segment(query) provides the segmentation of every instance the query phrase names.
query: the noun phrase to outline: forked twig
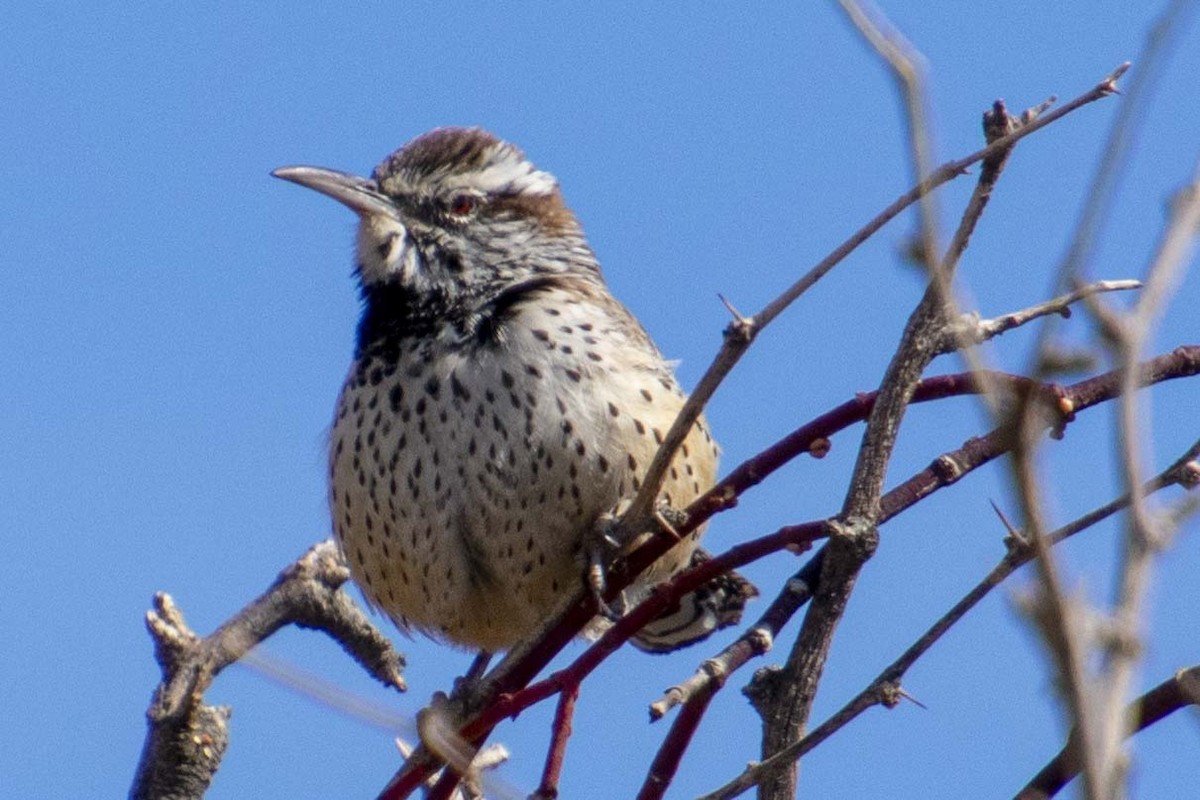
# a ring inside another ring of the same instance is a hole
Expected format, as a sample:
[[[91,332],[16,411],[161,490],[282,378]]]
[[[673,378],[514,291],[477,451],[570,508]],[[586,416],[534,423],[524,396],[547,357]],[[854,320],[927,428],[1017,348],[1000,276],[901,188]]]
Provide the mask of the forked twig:
[[[1009,526],[1009,534],[1006,538],[1007,552],[997,565],[866,687],[827,720],[804,737],[770,758],[749,767],[739,776],[717,789],[703,796],[700,800],[724,800],[735,797],[758,783],[766,775],[792,760],[798,759],[835,733],[867,709],[879,704],[891,705],[904,675],[947,631],[1006,579],[1037,556],[1025,536]],[[1178,459],[1142,487],[1145,495],[1176,485],[1192,488],[1197,484],[1195,460],[1200,453],[1200,441],[1197,441]],[[1048,535],[1051,544],[1056,545],[1129,507],[1133,501],[1132,494],[1126,494],[1082,516]]]
[[[650,711],[652,721],[659,719],[675,706],[685,702],[717,674],[724,674],[735,663],[739,666],[750,658],[764,654],[770,649],[774,636],[799,606],[808,599],[808,589],[793,585],[793,579],[759,621],[745,631],[741,637],[716,656],[705,660],[691,677],[671,688],[660,698],[651,704]],[[982,342],[1048,314],[1069,314],[1069,306],[1089,294],[1138,288],[1142,284],[1133,280],[1100,281],[1049,301],[987,320],[980,320],[976,314],[964,315],[954,325],[958,330],[947,335],[940,350],[944,353],[959,348],[964,341]],[[782,445],[797,436],[801,439],[789,449],[788,456],[805,449],[812,452],[819,442],[828,442],[828,436],[811,431],[802,437],[800,430],[783,440]],[[772,470],[771,463],[760,466],[756,463],[781,445],[776,445],[735,470],[730,477],[743,471],[760,478]],[[946,381],[945,376],[922,381],[912,402],[920,402],[933,398],[928,392],[937,384]],[[728,478],[708,495],[736,496],[740,487]],[[782,608],[788,608],[792,611],[781,614]]]
[[[724,344],[666,436],[643,481],[641,492],[623,518],[623,524],[641,524],[642,529],[653,528],[649,522],[654,502],[670,461],[712,394],[748,348],[755,336],[791,303],[881,227],[930,191],[963,173],[968,166],[1007,150],[1017,141],[1081,107],[1114,93],[1116,81],[1128,66],[1124,64],[1089,91],[967,157],[944,164],[872,220],[753,317],[736,320],[726,331]],[[581,594],[534,642],[509,654],[470,697],[457,696],[459,712],[465,720],[474,717],[497,696],[518,690],[532,679],[589,619],[593,608]],[[419,750],[390,785],[384,796],[394,798],[407,796],[436,766],[436,760]],[[631,579],[632,575],[609,574],[609,597],[613,596]],[[703,500],[709,505],[693,504],[691,511],[712,507],[713,502],[728,508],[728,500],[707,495]],[[679,526],[681,532],[692,527]]]
[[[154,608],[146,617],[163,677],[147,713],[147,736],[130,797],[202,797],[217,768],[227,740],[229,710],[205,705],[202,697],[218,674],[280,628],[289,624],[320,629],[336,640],[368,673],[387,686],[403,691],[405,687],[401,672],[405,661],[341,588],[350,575],[331,540],[316,545],[281,573],[271,587],[205,638],[194,633],[169,595],[156,593]]]
[[[1086,92],[967,156],[942,164],[855,232],[783,292],[751,317],[737,317],[725,330],[722,347],[692,392],[647,471],[641,489],[625,515],[625,519],[633,521],[648,519],[672,459],[711,397],[760,332],[802,295],[876,232],[902,212],[938,187],[965,174],[969,166],[1009,150],[1021,139],[1087,105],[1116,93],[1116,83],[1130,67],[1125,62]]]
[[[881,498],[880,526],[934,492],[959,481],[964,476],[1004,454],[1013,445],[1009,428],[1003,426],[985,436],[969,440],[957,450],[938,456],[927,468],[899,484]],[[824,553],[823,549],[793,577],[767,611],[741,638],[710,662],[723,683],[754,656],[769,650],[774,636],[799,608],[808,601],[819,582]],[[1039,392],[1027,389],[1029,396],[1040,395],[1045,405],[1064,415],[1059,423],[1051,423],[1055,436],[1061,436],[1061,426],[1074,417],[1074,413],[1113,399],[1119,391],[1120,373],[1110,372],[1067,387],[1045,387]],[[1191,347],[1143,364],[1139,371],[1142,380],[1148,384],[1169,375],[1181,377],[1200,373],[1200,347]],[[671,750],[686,745],[699,721],[696,715],[679,715],[654,760],[682,757],[682,750]],[[1200,480],[1195,463],[1181,459],[1173,476],[1180,484],[1191,488]],[[679,693],[707,691],[708,681],[703,670],[678,689]],[[1081,521],[1092,524],[1099,519],[1088,516]],[[939,378],[923,381],[923,388]],[[924,399],[919,390],[916,400]],[[1115,507],[1105,512],[1093,512],[1111,514]],[[993,375],[993,385],[999,382]]]
[[[930,467],[896,487],[881,499],[881,520],[888,519],[940,487],[954,483],[967,472],[1002,455],[1012,446],[1011,434],[1005,427],[979,439],[969,440],[953,458],[938,458]],[[1016,379],[1018,386],[1028,386],[1021,392],[1044,396],[1043,406],[1049,414],[1066,416],[1046,418],[1048,423],[1060,428],[1077,413],[1113,399],[1118,393],[1120,382],[1118,373],[1110,372],[1087,379],[1067,387],[1045,387],[1022,378]],[[521,687],[515,685],[511,691],[496,691],[494,683],[488,694],[470,694],[460,699],[466,709],[479,704],[473,720],[461,729],[462,736],[479,744],[504,717],[521,710],[510,703]],[[1138,369],[1140,386],[1200,374],[1200,346],[1183,347],[1145,362]],[[380,796],[389,800],[408,797],[440,765],[436,758],[418,751],[404,766]],[[733,566],[754,559],[724,558],[744,551],[737,548],[770,546],[771,553],[777,550],[776,542],[755,541],[743,544],[700,565],[696,570]],[[929,379],[929,399],[945,395],[946,385],[977,386],[972,375],[960,375]],[[651,540],[630,556],[645,566],[661,555],[657,540]],[[801,572],[816,581],[824,551],[820,551]],[[683,588],[698,578],[694,569],[674,577],[672,585]],[[580,626],[587,622],[590,606],[583,602],[578,608]],[[542,698],[553,695],[557,688],[544,681]],[[781,531],[779,537],[790,537],[802,531],[803,526],[793,526],[793,530]],[[656,592],[641,605],[663,601],[665,596]],[[528,651],[549,659],[548,645],[546,650]],[[531,662],[521,662],[520,669],[531,669]],[[693,505],[699,508],[705,504],[702,497]],[[758,481],[750,479],[745,486],[752,486]],[[840,412],[824,416],[842,417]],[[859,408],[858,413],[863,414],[867,409]],[[552,629],[560,636],[560,628]]]

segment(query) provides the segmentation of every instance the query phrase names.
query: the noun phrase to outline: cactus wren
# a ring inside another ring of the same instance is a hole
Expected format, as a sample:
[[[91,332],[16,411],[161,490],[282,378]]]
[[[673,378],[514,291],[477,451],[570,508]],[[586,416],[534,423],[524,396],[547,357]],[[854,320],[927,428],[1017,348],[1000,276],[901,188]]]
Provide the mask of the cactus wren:
[[[519,149],[479,129],[441,128],[418,137],[384,160],[369,179],[315,167],[285,167],[272,173],[340,201],[359,216],[355,267],[363,305],[353,362],[338,401],[330,441],[329,482],[334,531],[355,579],[368,599],[402,627],[489,652],[504,650],[532,636],[582,584],[588,543],[603,516],[631,497],[685,399],[668,365],[639,323],[610,293],[579,223],[563,201],[555,177],[534,167]],[[754,587],[733,572],[709,583],[641,631],[634,643],[657,653],[689,644],[737,620]],[[698,421],[671,466],[660,499],[681,509],[713,483],[718,450],[703,419]],[[699,530],[658,560],[631,590],[636,594],[704,556],[696,547]]]

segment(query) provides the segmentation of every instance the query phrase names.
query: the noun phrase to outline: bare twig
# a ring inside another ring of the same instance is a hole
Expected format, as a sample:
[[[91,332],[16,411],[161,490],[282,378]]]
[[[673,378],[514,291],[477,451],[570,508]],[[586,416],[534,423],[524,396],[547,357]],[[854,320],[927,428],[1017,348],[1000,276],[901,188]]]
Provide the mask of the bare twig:
[[[989,573],[867,686],[827,720],[806,736],[763,762],[753,765],[732,781],[704,796],[701,800],[723,800],[737,796],[789,761],[801,757],[869,708],[877,704],[894,705],[897,690],[904,675],[945,633],[993,590],[1017,570],[1036,557],[1024,535],[1010,527],[1007,539],[1008,552]],[[1141,487],[1147,495],[1175,485],[1194,487],[1193,461],[1200,453],[1200,441],[1196,441],[1179,459]],[[1129,507],[1133,501],[1132,494],[1126,494],[1047,535],[1051,544],[1055,545]]]
[[[948,332],[945,340],[939,349],[942,354],[960,350],[965,342],[975,344],[982,343],[1013,329],[1045,316],[1056,315],[1067,317],[1071,316],[1070,306],[1085,298],[1095,294],[1136,289],[1143,285],[1139,280],[1105,280],[1092,283],[1047,301],[1016,312],[1011,312],[991,319],[981,320],[974,313],[961,316]]]
[[[378,700],[354,693],[328,679],[292,664],[260,646],[245,653],[237,663],[259,673],[308,701],[322,705],[337,713],[396,736],[416,737],[417,731],[415,715],[379,704]]]
[[[1135,638],[1123,643],[1102,693],[1088,691],[1084,646],[1074,633],[1072,601],[1065,596],[1051,553],[1043,549],[1044,564],[1040,567],[1046,613],[1041,616],[1055,645],[1052,649],[1066,704],[1079,733],[1075,742],[1081,751],[1086,796],[1099,798],[1123,785],[1120,717],[1136,647]],[[1056,279],[1063,288],[1081,285],[1099,231],[1104,228],[1137,126],[1145,117],[1145,106],[1156,85],[1175,37],[1186,27],[1188,13],[1194,12],[1194,4],[1178,1],[1170,3],[1151,29],[1124,102],[1120,106],[1093,180],[1072,243],[1064,257]],[[1149,558],[1135,542],[1148,527],[1141,503],[1136,501],[1131,511],[1131,544],[1125,551],[1114,612],[1126,633],[1134,630],[1133,599],[1142,595]],[[1044,526],[1038,489],[1040,483],[1032,454],[1020,448],[1013,462],[1015,479],[1020,490],[1028,527],[1036,543]],[[1135,442],[1136,401],[1131,394],[1120,410],[1119,434],[1127,484],[1135,492],[1139,483]],[[1118,324],[1099,302],[1089,304],[1097,320],[1117,344],[1115,357],[1130,365],[1137,357],[1137,347],[1130,347],[1129,334],[1137,336],[1137,313]],[[1035,374],[1047,374],[1057,363],[1053,342],[1054,326],[1046,326],[1040,335]],[[1159,307],[1158,289],[1142,294],[1147,307]],[[1169,270],[1155,271],[1165,277]],[[1158,285],[1170,284],[1169,277]],[[1097,697],[1094,709],[1090,699]]]
[[[698,725],[708,708],[710,701],[724,683],[718,680],[709,684],[691,699],[679,716],[680,724],[673,726],[663,744],[658,750],[637,796],[637,800],[659,800],[664,794],[672,779]]]
[[[481,741],[503,718],[518,711],[508,702],[530,678],[557,650],[551,651],[557,636],[565,636],[563,643],[589,619],[593,608],[583,600],[562,618],[564,625],[556,627],[521,658],[481,691],[459,694],[460,712],[474,720],[459,730],[471,742]],[[1012,445],[1011,432],[1006,427],[967,442],[953,457],[940,457],[929,467],[881,497],[881,521],[888,519],[939,488],[956,482],[967,472],[1004,454]],[[1040,405],[1054,414],[1069,413],[1064,417],[1046,417],[1046,424],[1058,429],[1077,413],[1116,397],[1120,383],[1118,374],[1110,371],[1066,387],[1044,386],[1023,378],[1010,377],[1019,396],[1034,395],[1044,398]],[[1200,346],[1187,346],[1145,362],[1138,368],[1140,386],[1200,374]],[[392,800],[409,796],[440,764],[436,757],[419,749],[389,784],[380,797]],[[957,375],[929,379],[914,397],[928,399],[946,396],[949,387],[957,387],[959,394],[968,387],[978,387],[977,376]],[[727,568],[753,559],[724,558],[747,552],[736,548],[675,577],[669,586],[682,587],[697,579],[696,570]],[[661,543],[653,539],[629,557],[634,570],[650,563],[661,554]],[[786,444],[803,453],[813,430],[824,430],[813,423],[802,429],[807,435],[786,437],[776,448]],[[824,551],[820,551],[800,572],[814,587],[819,580]],[[694,503],[689,516],[696,518],[704,508],[711,514],[714,504],[702,497]],[[738,546],[770,547],[772,553],[787,541],[765,542],[761,539]],[[861,420],[871,406],[858,399],[850,403]],[[654,592],[639,608],[664,601],[669,594]],[[785,539],[797,535],[802,525],[772,535]],[[759,482],[751,473],[740,478],[747,489]],[[558,690],[543,681],[544,698]],[[847,417],[843,408],[822,417]],[[609,591],[619,591],[620,580],[610,582]],[[776,467],[787,460],[782,457]]]
[[[1079,725],[1078,745],[1084,752],[1086,794],[1097,799],[1107,783],[1099,759],[1100,753],[1095,744],[1093,714],[1088,705],[1084,665],[1085,647],[1079,636],[1075,616],[1078,611],[1067,597],[1057,565],[1042,536],[1046,526],[1042,516],[1041,483],[1033,457],[1033,439],[1026,435],[1026,416],[1020,413],[1016,418],[1017,438],[1022,444],[1015,449],[1012,467],[1026,525],[1038,555],[1038,569],[1042,589],[1040,597],[1045,609],[1041,617],[1047,626],[1044,630],[1055,644],[1051,648],[1067,708]],[[1119,108],[1117,120],[1112,129],[1110,141],[1097,172],[1082,219],[1076,228],[1076,235],[1059,272],[1059,285],[1069,289],[1085,263],[1097,230],[1111,200],[1133,123],[1134,100],[1144,95],[1147,75],[1154,71],[1155,54],[1162,52],[1153,45],[1140,57],[1142,67],[1134,77],[1131,95]],[[1041,329],[1036,374],[1043,374],[1049,360],[1052,325]]]
[[[499,744],[491,744],[478,751],[474,756],[467,770],[469,777],[463,778],[460,785],[450,793],[450,800],[517,800],[526,796],[507,783],[487,774],[507,761],[510,755],[506,747]],[[407,759],[414,753],[413,746],[398,738],[395,745],[402,758]],[[423,785],[432,790],[441,778],[440,774],[430,775]],[[483,792],[486,783],[487,794]]]
[[[552,727],[552,736],[540,785],[536,792],[531,796],[530,800],[555,800],[558,796],[558,787],[567,744],[572,732],[572,721],[576,702],[579,692],[579,685],[575,684],[564,689],[560,694]]]
[[[862,566],[873,555],[878,539],[879,502],[887,469],[903,417],[921,375],[938,352],[939,337],[947,326],[951,279],[1008,156],[1007,148],[985,162],[974,192],[945,256],[940,261],[936,210],[931,196],[921,198],[919,258],[930,272],[930,286],[911,316],[880,384],[879,397],[868,420],[844,504],[821,567],[820,581],[798,636],[783,667],[776,671],[760,670],[746,692],[763,719],[762,753],[766,759],[788,746],[805,727],[833,639]],[[930,162],[923,57],[876,12],[873,20],[853,0],[839,0],[844,12],[892,70],[904,100],[913,171],[921,181]],[[761,798],[790,798],[795,796],[798,768],[793,759],[783,768],[768,775],[760,785]],[[1000,139],[1013,130],[1001,105],[996,106],[1000,125],[988,130],[989,138]]]
[[[925,57],[883,15],[877,7],[852,0],[838,0],[840,8],[863,38],[889,68],[904,106],[902,120],[906,128],[904,138],[909,150],[909,162],[914,180],[919,184],[930,174],[933,161],[933,146],[927,121],[929,117]],[[918,209],[919,237],[914,249],[917,260],[926,270],[936,270],[940,253],[936,196],[932,192],[921,195]]]
[[[1133,498],[1120,562],[1112,619],[1113,634],[1105,650],[1106,677],[1098,702],[1100,762],[1102,786],[1120,785],[1123,759],[1121,753],[1126,718],[1123,710],[1140,651],[1143,604],[1150,584],[1154,556],[1174,533],[1152,519],[1141,489],[1140,438],[1140,400],[1136,391],[1136,363],[1153,329],[1154,319],[1165,302],[1177,275],[1190,258],[1200,227],[1200,172],[1193,183],[1179,193],[1161,243],[1146,275],[1146,289],[1130,313],[1118,316],[1111,340],[1123,369],[1123,389],[1119,404],[1117,433],[1124,478]]]
[[[751,317],[738,317],[726,328],[722,347],[692,392],[648,469],[638,495],[623,517],[630,521],[649,520],[659,490],[674,455],[713,394],[761,331],[789,306],[876,232],[906,209],[940,186],[964,174],[971,165],[1008,151],[1021,139],[1089,104],[1116,93],[1116,83],[1129,67],[1128,63],[1119,66],[1089,90],[1058,108],[1037,118],[965,157],[942,164],[854,233],[783,292]]]
[[[1027,527],[1040,554],[1039,567],[1048,614],[1043,615],[1057,644],[1052,650],[1066,706],[1080,733],[1076,739],[1083,765],[1085,794],[1096,799],[1124,784],[1122,780],[1113,780],[1106,753],[1116,753],[1121,740],[1112,734],[1100,737],[1114,745],[1110,748],[1097,739],[1096,717],[1088,702],[1083,646],[1075,633],[1074,612],[1062,589],[1062,582],[1049,550],[1041,545],[1041,534],[1045,529],[1036,467],[1032,451],[1022,446],[1014,452],[1013,471]],[[1144,106],[1157,82],[1173,37],[1186,26],[1184,16],[1195,8],[1185,0],[1174,0],[1156,22],[1139,59],[1140,66],[1131,83],[1124,102],[1120,105],[1091,186],[1085,195],[1088,199],[1056,279],[1060,287],[1068,288],[1081,283],[1099,231],[1104,228],[1136,126],[1145,118]],[[1045,374],[1058,364],[1056,349],[1052,344],[1055,326],[1047,325],[1040,333],[1034,374]],[[1025,440],[1023,419],[1018,419],[1018,437]],[[1120,700],[1108,703],[1110,709]]]
[[[643,481],[640,493],[621,522],[635,527],[638,520],[650,520],[654,500],[671,459],[713,393],[762,328],[877,230],[927,193],[959,175],[972,164],[1010,149],[1015,142],[1076,110],[1115,92],[1115,82],[1128,67],[1123,64],[1089,91],[967,157],[944,164],[873,219],[753,317],[735,320],[726,331],[724,344],[666,436]],[[590,618],[594,606],[581,592],[528,646],[516,648],[469,695],[456,695],[462,719],[474,717],[498,695],[524,687]],[[388,786],[384,796],[394,798],[407,796],[438,763],[420,749]],[[607,597],[614,597],[630,578],[609,574]],[[726,508],[728,501],[708,495],[701,499],[711,505],[714,501]],[[689,518],[689,525],[677,526],[681,531],[695,529]],[[701,507],[695,502],[689,512]]]
[[[281,573],[269,589],[207,637],[200,638],[187,625],[181,612],[166,593],[155,594],[155,607],[146,617],[163,675],[147,713],[148,733],[130,797],[201,797],[215,773],[227,742],[229,710],[203,705],[203,695],[218,673],[287,623],[327,632],[365,669],[383,684],[403,691],[403,658],[340,588],[350,575],[331,541],[316,545]]]

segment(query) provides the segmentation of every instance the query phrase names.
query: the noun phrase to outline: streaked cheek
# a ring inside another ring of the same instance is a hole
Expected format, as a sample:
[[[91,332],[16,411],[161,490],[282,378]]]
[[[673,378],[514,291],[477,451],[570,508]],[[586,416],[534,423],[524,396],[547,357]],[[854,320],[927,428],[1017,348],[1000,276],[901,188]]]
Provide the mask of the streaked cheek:
[[[415,275],[417,253],[406,228],[394,219],[379,217],[362,219],[359,229],[357,248],[358,259],[363,278],[367,283],[389,279],[398,279],[402,282],[411,281]]]

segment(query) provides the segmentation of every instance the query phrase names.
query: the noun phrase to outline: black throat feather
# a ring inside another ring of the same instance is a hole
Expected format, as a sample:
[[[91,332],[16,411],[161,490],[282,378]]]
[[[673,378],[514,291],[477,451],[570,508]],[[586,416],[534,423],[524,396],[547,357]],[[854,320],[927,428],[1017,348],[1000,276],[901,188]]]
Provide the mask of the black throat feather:
[[[485,301],[464,302],[462,297],[453,297],[441,286],[418,292],[397,283],[384,283],[362,288],[363,310],[357,331],[356,358],[372,356],[394,364],[406,342],[436,339],[448,329],[466,349],[500,346],[504,339],[504,327],[520,306],[542,292],[560,285],[564,276],[542,273],[489,293]]]

